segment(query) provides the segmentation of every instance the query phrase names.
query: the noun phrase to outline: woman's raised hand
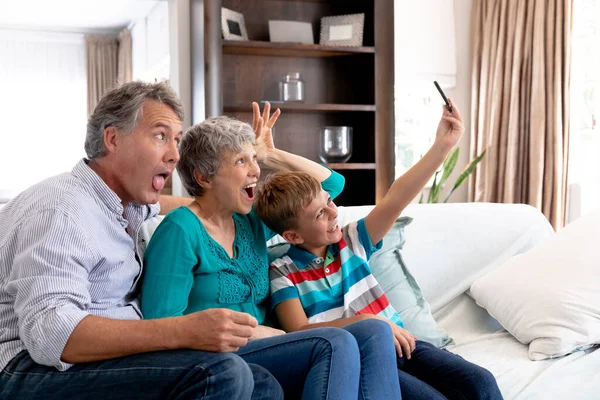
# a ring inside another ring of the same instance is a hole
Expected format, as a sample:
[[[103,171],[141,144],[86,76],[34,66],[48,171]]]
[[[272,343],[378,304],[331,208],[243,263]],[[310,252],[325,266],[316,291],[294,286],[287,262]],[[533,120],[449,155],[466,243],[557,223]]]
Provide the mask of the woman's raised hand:
[[[253,111],[253,121],[252,126],[256,136],[256,141],[255,148],[259,162],[265,162],[268,156],[268,152],[275,149],[272,133],[272,129],[276,122],[281,112],[279,108],[270,116],[270,111],[271,107],[269,102],[266,102],[264,107],[262,117],[258,103],[254,102],[252,103]]]

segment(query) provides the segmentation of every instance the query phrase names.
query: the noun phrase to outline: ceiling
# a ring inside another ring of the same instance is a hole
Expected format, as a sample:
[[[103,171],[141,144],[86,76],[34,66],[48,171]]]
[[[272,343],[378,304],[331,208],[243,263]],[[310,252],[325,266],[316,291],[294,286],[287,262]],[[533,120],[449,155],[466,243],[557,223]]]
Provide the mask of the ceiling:
[[[155,0],[0,0],[0,27],[11,28],[43,30],[77,32],[102,32],[115,31],[127,27],[130,23],[146,16],[159,1]]]

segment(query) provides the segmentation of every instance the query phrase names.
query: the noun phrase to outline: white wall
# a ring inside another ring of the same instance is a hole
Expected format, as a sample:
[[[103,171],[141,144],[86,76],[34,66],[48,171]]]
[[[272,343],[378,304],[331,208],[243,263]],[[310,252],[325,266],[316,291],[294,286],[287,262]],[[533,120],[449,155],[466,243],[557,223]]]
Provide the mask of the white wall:
[[[471,13],[473,4],[473,0],[454,0],[455,31],[456,37],[456,49],[457,71],[456,86],[446,91],[447,95],[453,99],[460,107],[462,117],[465,124],[465,132],[458,145],[460,149],[459,159],[456,167],[448,182],[454,182],[470,160],[470,136],[471,114],[471,45],[472,41],[471,32]],[[449,202],[467,202],[468,194],[467,182],[458,188],[452,196]]]
[[[156,79],[161,80],[169,77],[170,49],[169,14],[167,2],[159,2],[146,16],[135,21],[131,29],[132,41],[132,53],[133,79],[138,80],[153,81]]]
[[[192,51],[191,22],[194,10],[189,0],[168,0],[168,9],[169,42],[170,66],[170,83],[179,96],[183,103],[186,111],[184,121],[182,121],[182,127],[184,131],[191,125],[193,105],[192,100]],[[172,174],[172,194],[178,196],[188,196],[176,171]],[[198,5],[202,8],[203,2]]]

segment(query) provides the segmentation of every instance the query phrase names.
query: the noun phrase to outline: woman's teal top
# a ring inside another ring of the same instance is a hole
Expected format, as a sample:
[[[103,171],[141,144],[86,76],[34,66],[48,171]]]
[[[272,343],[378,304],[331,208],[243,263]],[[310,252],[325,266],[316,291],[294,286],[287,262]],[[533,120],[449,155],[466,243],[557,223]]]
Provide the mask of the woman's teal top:
[[[235,252],[233,258],[208,234],[199,218],[188,207],[179,207],[168,214],[157,228],[150,241],[144,256],[144,271],[141,300],[142,311],[144,318],[158,318],[183,315],[211,308],[226,308],[250,314],[256,318],[259,324],[265,324],[269,305],[270,290],[266,241],[276,235],[258,218],[253,209],[248,215],[233,213],[236,231],[233,247]],[[344,184],[344,177],[333,171],[331,175],[322,183],[322,187],[334,198],[342,191]]]

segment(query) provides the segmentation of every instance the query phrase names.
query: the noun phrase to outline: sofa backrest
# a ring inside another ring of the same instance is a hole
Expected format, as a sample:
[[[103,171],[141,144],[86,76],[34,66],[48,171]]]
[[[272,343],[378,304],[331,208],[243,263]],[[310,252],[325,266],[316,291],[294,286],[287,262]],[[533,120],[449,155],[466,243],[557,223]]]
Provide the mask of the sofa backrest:
[[[462,203],[450,204],[410,204],[402,214],[412,217],[414,221],[406,229],[406,242],[402,251],[403,258],[431,305],[433,313],[467,290],[475,280],[512,256],[523,252],[552,236],[554,232],[550,224],[540,211],[530,206],[518,204]],[[357,206],[355,207],[338,207],[340,225],[365,217],[374,206]],[[163,217],[159,216],[145,222],[141,230],[142,237],[148,242]],[[277,236],[268,243],[272,244],[284,240]]]

